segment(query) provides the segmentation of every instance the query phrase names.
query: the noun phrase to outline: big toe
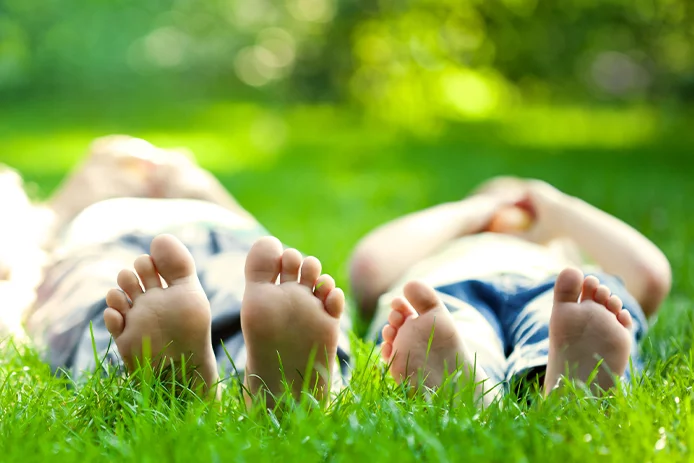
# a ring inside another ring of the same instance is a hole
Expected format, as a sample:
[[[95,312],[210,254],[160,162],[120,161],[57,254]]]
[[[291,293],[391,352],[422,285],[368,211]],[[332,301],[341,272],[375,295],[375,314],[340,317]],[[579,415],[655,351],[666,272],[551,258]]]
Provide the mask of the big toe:
[[[281,258],[283,250],[282,246],[279,240],[273,237],[263,237],[255,242],[248,254],[245,266],[245,275],[247,283],[255,282],[264,283],[275,282],[280,273],[281,265]]]
[[[554,298],[555,302],[565,303],[568,302],[577,302],[581,292],[583,280],[584,277],[581,271],[575,268],[566,268],[561,272],[557,278],[554,289]]]
[[[186,247],[178,239],[171,235],[158,235],[151,243],[150,254],[158,272],[170,286],[175,284],[182,279],[186,279],[196,274],[195,264],[192,256]]]
[[[440,301],[433,288],[425,283],[418,281],[411,281],[404,286],[404,294],[406,298],[420,315],[440,306]]]

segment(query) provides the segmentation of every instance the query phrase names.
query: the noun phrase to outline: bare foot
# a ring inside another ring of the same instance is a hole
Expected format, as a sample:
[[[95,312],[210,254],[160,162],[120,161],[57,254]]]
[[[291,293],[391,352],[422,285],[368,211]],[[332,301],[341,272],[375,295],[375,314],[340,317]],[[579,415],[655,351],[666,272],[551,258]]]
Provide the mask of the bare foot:
[[[395,298],[392,303],[392,310],[389,317],[389,323],[383,330],[382,354],[385,360],[391,364],[390,371],[394,379],[398,382],[418,380],[431,389],[443,385],[446,374],[462,373],[469,380],[471,371],[475,366],[474,356],[467,350],[450,313],[430,286],[418,281],[411,281],[404,288],[405,298]],[[474,376],[477,398],[483,397],[484,405],[490,404],[493,399],[492,394],[484,394],[485,388],[490,389],[493,385],[483,383],[488,382],[486,374],[481,368],[477,367]]]
[[[586,383],[601,359],[602,363],[592,385],[604,390],[614,386],[614,377],[624,375],[628,364],[632,340],[630,332],[632,321],[629,311],[623,310],[622,301],[616,296],[611,294],[609,288],[600,284],[597,278],[591,276],[584,279],[582,271],[572,268],[567,268],[558,276],[554,291],[554,302],[549,331],[550,342],[549,357],[545,381],[545,394],[550,393],[558,384],[561,376],[568,372],[568,377]]]
[[[138,277],[131,270],[122,270],[118,276],[118,284],[122,290],[113,289],[108,293],[106,301],[109,307],[104,312],[105,325],[114,338],[120,354],[129,370],[134,371],[146,360],[152,360],[155,366],[171,362],[178,366],[184,360],[186,372],[195,372],[187,377],[195,384],[203,386],[203,391],[209,390],[218,380],[217,366],[211,342],[211,316],[209,303],[197,277],[192,256],[179,240],[169,235],[160,235],[154,239],[151,245],[151,254],[138,257],[134,264]],[[149,342],[149,352],[142,347],[145,342]],[[162,277],[168,287],[162,287]]]
[[[241,322],[247,349],[247,360],[245,384],[252,396],[269,392],[266,398],[268,406],[274,404],[276,398],[284,392],[283,375],[295,398],[300,396],[303,384],[307,383],[310,390],[316,389],[318,399],[327,396],[334,370],[339,332],[339,320],[344,308],[345,300],[342,290],[336,288],[333,278],[328,275],[320,276],[321,264],[315,257],[303,259],[300,253],[292,248],[283,252],[280,242],[274,238],[266,237],[257,241],[249,252],[245,266],[246,285],[241,314]],[[308,372],[310,377],[303,380]],[[312,364],[312,371],[307,371]]]

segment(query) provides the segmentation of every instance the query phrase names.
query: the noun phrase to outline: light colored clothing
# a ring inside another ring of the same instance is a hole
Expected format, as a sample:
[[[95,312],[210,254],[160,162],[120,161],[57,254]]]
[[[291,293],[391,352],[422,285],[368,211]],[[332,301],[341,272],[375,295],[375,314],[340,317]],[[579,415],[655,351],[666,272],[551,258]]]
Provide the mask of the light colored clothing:
[[[112,242],[129,233],[138,233],[144,235],[155,235],[164,233],[168,230],[177,230],[187,225],[194,224],[205,225],[209,228],[222,228],[241,233],[257,234],[258,224],[253,220],[240,216],[225,208],[209,202],[186,199],[169,200],[134,198],[118,198],[99,202],[88,207],[73,220],[64,233],[58,253],[65,255],[91,245]]]
[[[169,233],[181,240],[193,256],[201,284],[210,302],[212,317],[212,342],[220,370],[229,374],[242,373],[246,362],[246,351],[240,320],[241,303],[245,286],[244,269],[247,253],[257,239],[268,234],[264,228],[253,220],[239,216],[228,209],[204,201],[186,200],[125,198],[100,202],[83,211],[67,229],[56,261],[50,265],[38,292],[37,301],[27,318],[27,330],[52,367],[70,370],[74,377],[93,370],[97,365],[94,349],[104,365],[123,366],[103,319],[103,312],[106,308],[105,295],[110,288],[116,287],[116,277],[121,269],[131,267],[138,256],[149,252],[151,242],[157,234]],[[338,350],[340,371],[333,376],[337,382],[348,375],[349,350],[347,317],[343,317],[343,327]]]

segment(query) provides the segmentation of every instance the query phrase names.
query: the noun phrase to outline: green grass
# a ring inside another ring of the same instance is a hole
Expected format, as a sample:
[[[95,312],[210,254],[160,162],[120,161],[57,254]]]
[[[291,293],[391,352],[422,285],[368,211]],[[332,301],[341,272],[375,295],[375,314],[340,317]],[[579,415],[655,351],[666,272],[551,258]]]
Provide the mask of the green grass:
[[[352,246],[371,228],[398,215],[465,195],[475,185],[491,175],[510,174],[539,177],[614,214],[641,230],[664,250],[673,265],[674,289],[644,345],[647,373],[630,389],[597,400],[579,390],[532,403],[509,396],[498,406],[480,412],[464,400],[455,407],[446,393],[427,398],[407,396],[389,380],[371,354],[371,345],[358,343],[353,382],[336,403],[325,411],[312,409],[309,400],[279,415],[243,408],[235,387],[228,389],[219,408],[196,401],[181,406],[162,386],[136,388],[126,379],[93,377],[76,387],[53,376],[33,351],[4,342],[0,354],[0,461],[83,461],[94,459],[128,461],[352,461],[384,459],[402,461],[683,461],[692,459],[694,440],[691,301],[694,296],[694,197],[692,139],[685,129],[691,121],[648,110],[539,109],[478,123],[464,123],[435,135],[415,138],[349,112],[328,107],[269,109],[233,104],[95,105],[35,103],[0,109],[0,161],[17,167],[34,186],[34,195],[45,196],[84,151],[91,138],[111,132],[127,132],[170,146],[191,146],[202,164],[212,170],[251,212],[284,242],[319,257],[342,286],[347,287],[346,264]]]

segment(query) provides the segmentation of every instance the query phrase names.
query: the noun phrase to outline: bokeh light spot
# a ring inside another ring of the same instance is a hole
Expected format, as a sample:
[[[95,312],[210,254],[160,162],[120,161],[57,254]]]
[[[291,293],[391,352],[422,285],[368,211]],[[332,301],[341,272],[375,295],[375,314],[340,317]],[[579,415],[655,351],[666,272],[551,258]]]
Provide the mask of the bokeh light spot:
[[[492,81],[481,74],[471,70],[450,70],[442,75],[440,82],[442,92],[444,100],[451,108],[461,115],[469,117],[483,117],[489,114],[495,110],[499,102],[499,94],[498,90]]]
[[[331,21],[334,17],[336,13],[336,7],[335,0],[288,0],[287,5],[289,12],[297,19],[303,21],[323,23]]]

